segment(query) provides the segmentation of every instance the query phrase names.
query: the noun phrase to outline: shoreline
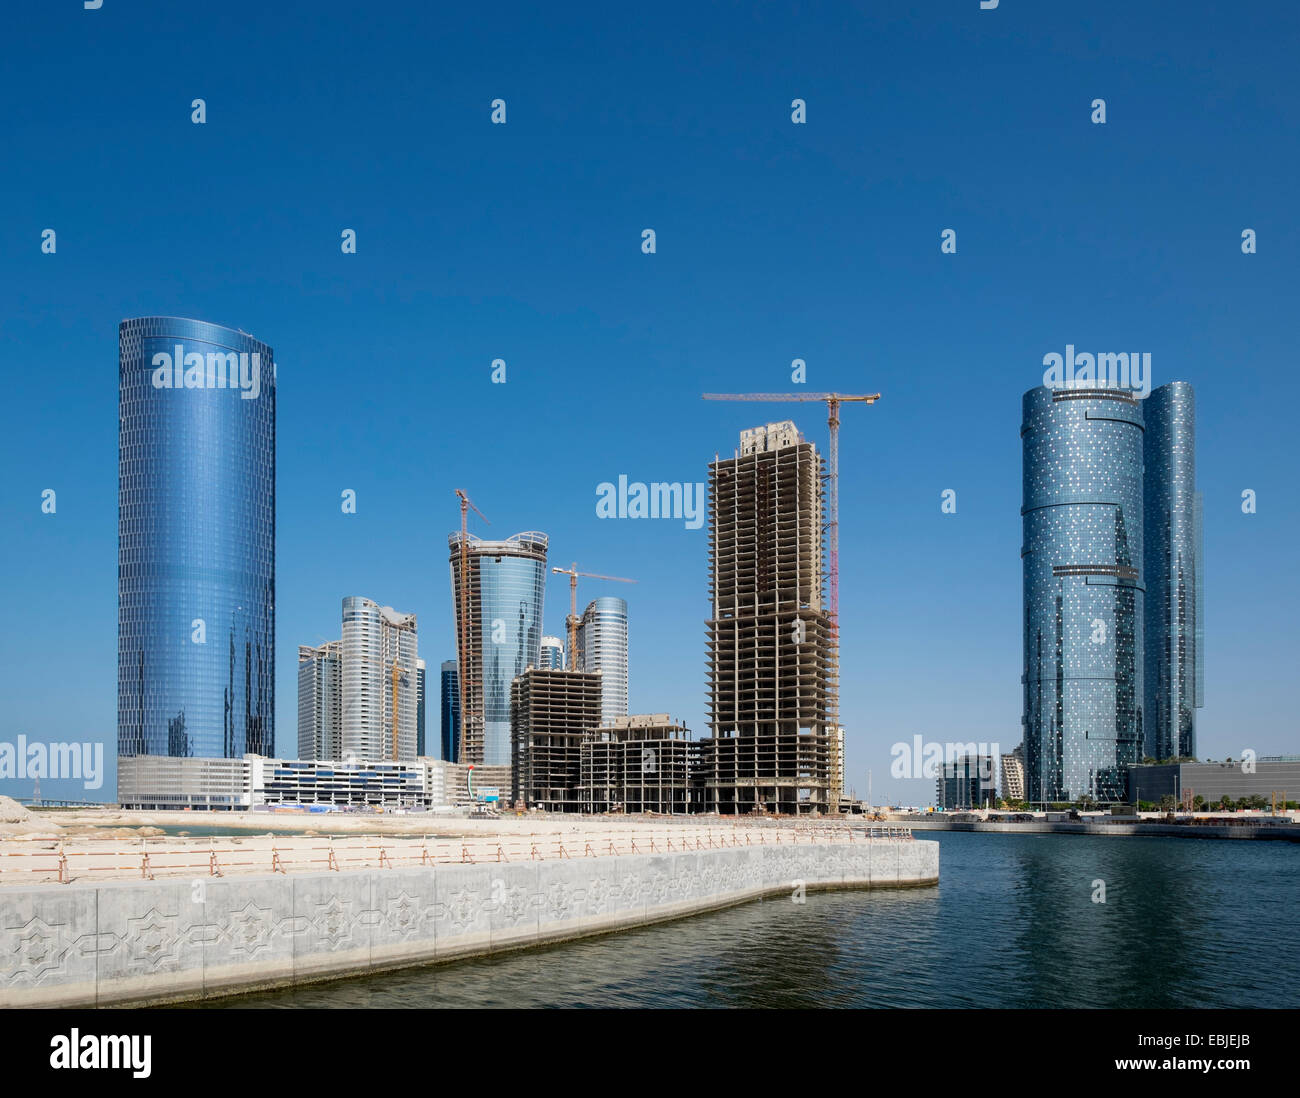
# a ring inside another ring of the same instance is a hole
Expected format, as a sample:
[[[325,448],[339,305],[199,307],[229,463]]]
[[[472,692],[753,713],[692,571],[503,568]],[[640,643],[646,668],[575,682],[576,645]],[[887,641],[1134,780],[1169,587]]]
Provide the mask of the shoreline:
[[[0,890],[0,1007],[139,1006],[202,1000],[515,950],[678,919],[784,893],[799,904],[808,890],[927,888],[939,882],[940,844],[907,838],[796,843],[740,844],[701,850],[375,869],[79,882]]]
[[[1169,837],[1193,839],[1246,840],[1300,842],[1300,827],[1290,824],[1247,823],[1219,824],[1182,824],[1152,821],[1097,824],[1085,821],[1029,821],[1017,823],[996,821],[965,821],[937,820],[931,817],[922,819],[894,818],[889,822],[918,831],[937,831],[1006,834],[1063,834],[1108,837]]]

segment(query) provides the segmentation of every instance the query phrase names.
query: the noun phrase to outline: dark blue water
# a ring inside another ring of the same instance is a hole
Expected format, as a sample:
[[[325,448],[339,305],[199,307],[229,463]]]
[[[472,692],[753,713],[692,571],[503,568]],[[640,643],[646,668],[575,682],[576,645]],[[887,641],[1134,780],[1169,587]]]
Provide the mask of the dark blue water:
[[[771,899],[671,923],[548,947],[220,1001],[211,1005],[273,1007],[661,1007],[688,1006],[783,1007],[1227,1007],[1300,1005],[1300,947],[1294,925],[1300,906],[1300,844],[1269,842],[1036,835],[928,833],[941,844],[941,883],[936,889],[808,894],[806,904]],[[1105,881],[1105,903],[1092,902],[1097,880]]]

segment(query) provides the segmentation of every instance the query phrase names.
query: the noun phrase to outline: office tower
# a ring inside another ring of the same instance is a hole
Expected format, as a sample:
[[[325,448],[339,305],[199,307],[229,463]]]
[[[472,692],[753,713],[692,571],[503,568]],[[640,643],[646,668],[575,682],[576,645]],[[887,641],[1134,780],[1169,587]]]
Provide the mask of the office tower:
[[[243,332],[200,321],[166,317],[123,320],[119,332],[118,750],[120,754],[223,757],[274,753],[275,669],[275,371],[272,349]]]
[[[455,763],[459,761],[459,751],[460,737],[459,733],[460,709],[457,664],[455,660],[441,662],[441,758],[443,762]]]
[[[297,757],[303,760],[335,760],[341,757],[342,698],[342,645],[339,640],[316,646],[298,646],[298,734]]]
[[[1201,498],[1195,487],[1195,398],[1191,385],[1177,380],[1154,390],[1144,402],[1145,433],[1143,446],[1145,469],[1144,529],[1145,571],[1145,754],[1159,760],[1196,756],[1195,709],[1203,706],[1203,564]]]
[[[1023,471],[1022,542],[1024,617],[1024,735],[1027,799],[1033,802],[1070,801],[1089,797],[1102,802],[1120,801],[1126,793],[1123,768],[1139,760],[1142,742],[1144,601],[1143,508],[1143,414],[1135,393],[1118,388],[1064,389],[1037,387],[1023,396]]]
[[[365,761],[415,761],[417,748],[418,654],[417,620],[415,614],[403,614],[366,598],[353,596],[343,599],[342,648],[342,673],[343,693],[341,745],[343,758],[352,757]]]
[[[976,755],[945,761],[942,765],[936,784],[936,807],[950,810],[986,807],[995,798],[995,761],[993,757]]]
[[[512,802],[553,811],[581,811],[580,791],[581,747],[600,723],[600,674],[591,672],[542,670],[531,666],[511,683],[510,708],[512,730],[511,777]]]
[[[1003,798],[1009,801],[1021,801],[1025,799],[1025,774],[1023,745],[1018,745],[1012,752],[1001,756],[1001,781]]]
[[[833,687],[834,640],[824,596],[823,539],[824,463],[813,445],[802,438],[791,421],[742,432],[739,454],[710,464],[709,554],[712,614],[707,623],[710,736],[700,742],[700,776],[705,810],[733,813],[761,810],[792,814],[827,811],[831,799],[832,738],[826,720]]]
[[[451,584],[459,650],[459,686],[463,699],[463,717],[458,762],[470,764],[509,765],[511,756],[510,684],[529,667],[540,665],[547,544],[547,535],[537,532],[520,533],[501,541],[484,541],[471,534],[463,547],[459,531],[449,535]],[[462,569],[469,580],[462,588]]]
[[[543,636],[541,642],[541,654],[539,666],[543,669],[556,670],[565,670],[565,658],[564,643],[560,638],[552,636]]]
[[[417,659],[417,757],[423,757],[427,754],[426,731],[426,662],[422,659]]]
[[[625,600],[618,597],[601,597],[592,601],[585,610],[579,623],[576,644],[579,670],[602,672],[601,722],[611,726],[616,718],[628,716],[628,614]]]

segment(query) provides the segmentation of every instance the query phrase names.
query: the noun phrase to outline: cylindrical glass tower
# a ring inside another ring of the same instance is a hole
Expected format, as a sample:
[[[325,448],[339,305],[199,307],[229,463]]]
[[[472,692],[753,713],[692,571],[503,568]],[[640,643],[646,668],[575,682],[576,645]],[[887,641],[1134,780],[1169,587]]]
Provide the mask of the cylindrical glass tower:
[[[614,718],[628,715],[628,612],[626,600],[618,597],[604,596],[592,601],[585,610],[579,627],[577,643],[580,670],[602,672],[601,705],[601,725],[612,726]]]
[[[150,317],[122,321],[119,333],[119,545],[118,742],[120,754],[219,757],[274,753],[275,372],[272,348],[240,331],[190,319]]]
[[[1203,704],[1203,586],[1201,502],[1195,487],[1195,398],[1191,384],[1177,380],[1154,390],[1144,403],[1145,435],[1146,672],[1145,677],[1146,753],[1155,758],[1196,757],[1195,710]]]
[[[1087,797],[1104,802],[1125,799],[1124,766],[1140,760],[1142,740],[1143,668],[1143,414],[1134,393],[1117,389],[1049,389],[1041,386],[1023,395],[1023,450],[1024,718],[1027,799],[1033,802],[1072,801]]]

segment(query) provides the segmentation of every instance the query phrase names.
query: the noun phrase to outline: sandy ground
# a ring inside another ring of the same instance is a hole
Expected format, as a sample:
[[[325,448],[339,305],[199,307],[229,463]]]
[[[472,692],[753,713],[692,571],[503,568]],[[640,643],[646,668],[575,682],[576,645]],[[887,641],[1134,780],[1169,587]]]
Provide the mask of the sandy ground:
[[[600,857],[751,844],[842,841],[848,838],[842,821],[703,816],[649,817],[595,816],[525,813],[482,819],[431,814],[363,817],[319,814],[127,812],[111,809],[29,813],[20,807],[1,805],[0,886],[20,886],[53,881],[360,869],[469,862],[477,864],[534,859]],[[162,826],[185,831],[186,827],[222,827],[220,835],[163,834]],[[854,839],[863,837],[861,817],[857,818]]]
[[[795,820],[762,819],[706,816],[587,816],[537,812],[523,813],[508,812],[494,818],[470,818],[465,815],[426,813],[410,815],[368,815],[250,812],[225,813],[169,811],[124,811],[113,809],[91,809],[33,813],[18,807],[25,815],[19,823],[5,823],[5,814],[0,810],[0,838],[95,838],[152,836],[162,834],[161,828],[219,828],[233,835],[310,831],[341,834],[447,837],[602,831],[623,835],[670,826],[698,826],[706,822],[714,828],[742,826],[795,826]]]

